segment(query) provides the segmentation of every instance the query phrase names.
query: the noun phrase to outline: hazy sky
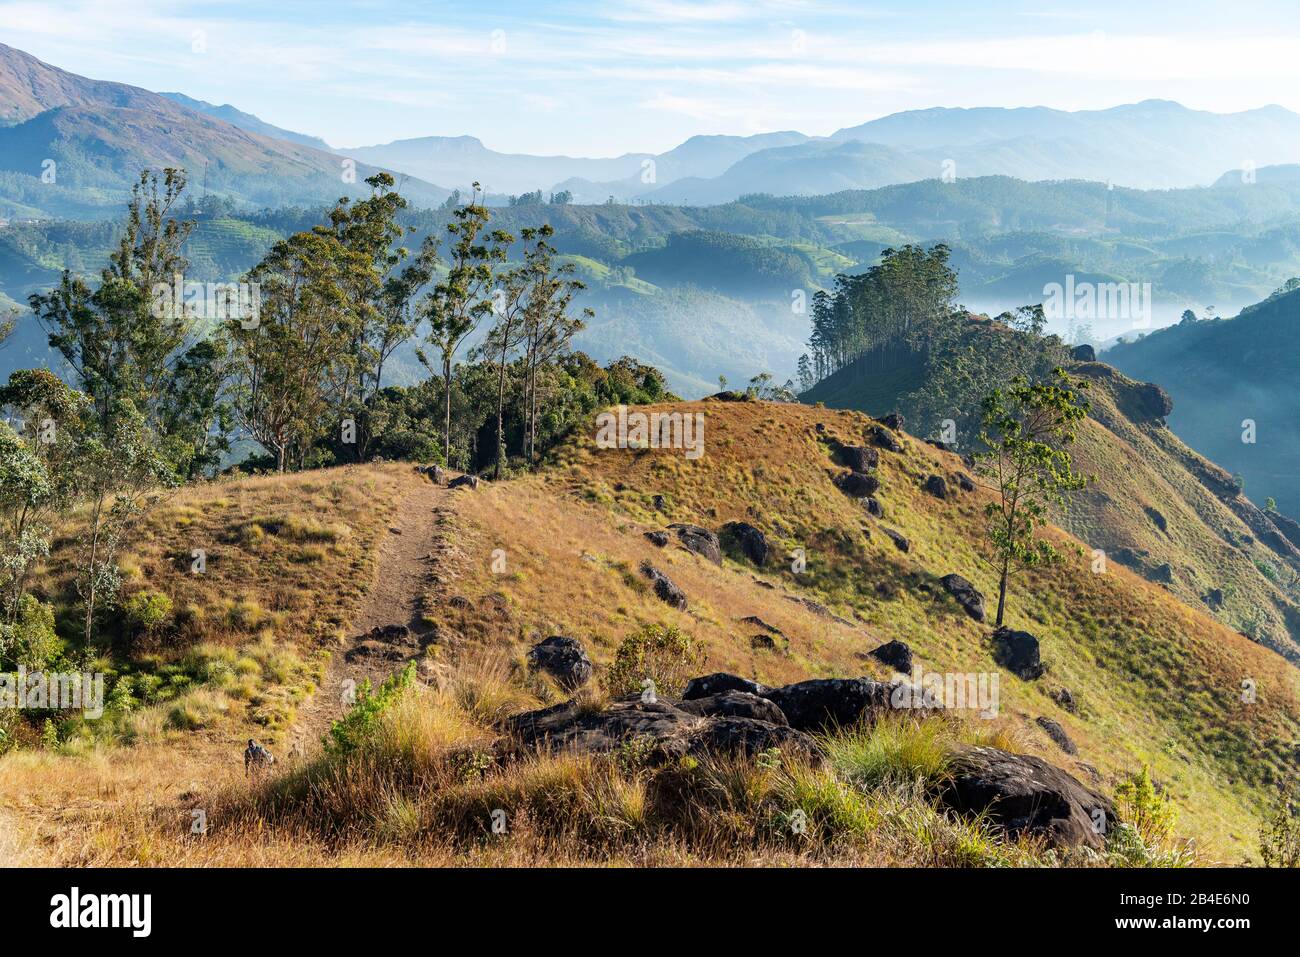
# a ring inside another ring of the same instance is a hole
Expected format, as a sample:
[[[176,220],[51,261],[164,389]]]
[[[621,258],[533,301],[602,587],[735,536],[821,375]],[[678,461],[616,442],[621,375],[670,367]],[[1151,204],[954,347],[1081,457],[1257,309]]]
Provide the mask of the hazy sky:
[[[417,136],[474,134],[495,150],[592,156],[668,149],[697,132],[742,134],[790,129],[820,136],[898,110],[935,106],[1034,105],[1083,110],[1151,98],[1173,99],[1195,108],[1224,112],[1277,103],[1300,112],[1300,1],[1151,3],[1082,0],[1078,3],[920,0],[873,2],[798,0],[588,0],[584,2],[359,2],[129,0],[0,0],[0,40],[69,71],[234,105],[280,126],[321,136],[336,146],[358,146]]]

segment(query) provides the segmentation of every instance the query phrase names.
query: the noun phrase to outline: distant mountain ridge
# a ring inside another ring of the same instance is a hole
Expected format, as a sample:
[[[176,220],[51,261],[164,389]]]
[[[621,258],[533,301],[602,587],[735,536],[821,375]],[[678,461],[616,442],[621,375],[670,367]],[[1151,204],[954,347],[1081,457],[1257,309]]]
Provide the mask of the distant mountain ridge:
[[[261,135],[296,143],[326,152],[332,151],[332,147],[321,138],[284,129],[270,124],[251,114],[246,113],[228,104],[219,106],[175,92],[163,92],[159,95],[188,108],[222,120],[238,128]]]
[[[47,64],[19,50],[0,44],[0,115],[10,124],[0,128],[0,217],[39,214],[85,219],[119,214],[123,199],[144,168],[184,167],[195,184],[205,183],[208,190],[256,206],[328,203],[344,194],[361,195],[368,189],[363,180],[377,169],[359,164],[349,168],[346,160],[325,150],[246,129],[167,97],[128,85],[86,79]],[[406,182],[405,191],[415,202],[440,203],[450,192],[419,180]]]

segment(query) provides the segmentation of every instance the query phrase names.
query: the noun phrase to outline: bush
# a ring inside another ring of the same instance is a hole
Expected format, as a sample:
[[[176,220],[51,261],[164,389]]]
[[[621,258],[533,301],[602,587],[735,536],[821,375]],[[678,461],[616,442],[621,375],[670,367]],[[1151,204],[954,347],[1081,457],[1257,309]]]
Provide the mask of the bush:
[[[1283,788],[1275,808],[1261,830],[1260,845],[1262,859],[1265,867],[1293,868],[1300,867],[1300,820],[1293,802],[1293,786],[1289,781]]]
[[[123,607],[123,613],[128,627],[133,634],[151,634],[170,618],[173,606],[170,597],[160,592],[146,590],[136,593],[126,600]]]
[[[1145,765],[1140,772],[1131,775],[1117,786],[1115,793],[1118,816],[1124,822],[1131,824],[1145,845],[1155,848],[1164,846],[1171,840],[1178,816],[1177,808],[1163,795],[1157,793]]]
[[[674,626],[647,625],[623,640],[604,679],[605,687],[611,697],[624,697],[641,693],[644,681],[648,679],[653,683],[656,693],[673,697],[680,695],[690,677],[702,667],[706,657],[691,638]]]
[[[12,625],[0,624],[0,665],[6,669],[22,665],[34,670],[44,669],[60,652],[61,644],[56,634],[54,610],[50,605],[42,603],[32,596],[24,594],[19,601],[16,619]]]
[[[337,755],[346,755],[358,749],[373,732],[383,714],[412,682],[415,674],[415,663],[413,662],[385,681],[374,694],[367,678],[357,690],[357,698],[355,703],[342,719],[336,720],[330,729],[329,738],[325,743],[327,752]]]

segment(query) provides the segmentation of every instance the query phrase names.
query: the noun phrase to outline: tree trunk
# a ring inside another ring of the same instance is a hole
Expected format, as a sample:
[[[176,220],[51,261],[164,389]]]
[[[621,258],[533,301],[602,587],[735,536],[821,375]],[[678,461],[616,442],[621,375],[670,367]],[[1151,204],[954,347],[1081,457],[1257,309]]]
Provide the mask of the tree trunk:
[[[494,480],[500,480],[502,474],[504,453],[504,435],[503,418],[505,367],[506,352],[503,347],[499,371],[497,413],[497,438],[496,459],[494,471]]]
[[[1008,585],[1009,571],[1009,561],[1004,561],[1001,573],[999,587],[999,596],[995,624],[995,628],[1001,628],[1003,624],[1007,589]]]
[[[445,402],[444,413],[444,466],[451,468],[450,451],[451,396],[452,398],[451,364],[450,357],[446,356],[443,361],[444,387]]]

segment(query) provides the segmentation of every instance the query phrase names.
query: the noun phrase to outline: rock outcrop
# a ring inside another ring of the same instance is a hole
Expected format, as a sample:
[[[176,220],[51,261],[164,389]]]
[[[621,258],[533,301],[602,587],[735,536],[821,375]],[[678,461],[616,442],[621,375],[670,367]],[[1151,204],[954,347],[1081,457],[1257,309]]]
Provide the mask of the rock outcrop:
[[[593,672],[592,663],[585,649],[579,641],[570,636],[551,636],[536,644],[529,651],[528,662],[531,669],[541,671],[549,675],[565,690],[574,691],[589,682]]]
[[[696,525],[680,523],[674,523],[668,527],[676,532],[680,543],[688,550],[697,554],[715,564],[721,565],[722,561],[721,546],[717,535],[711,531]]]
[[[1013,836],[1025,833],[1044,837],[1054,847],[1086,846],[1095,849],[1104,848],[1104,835],[1118,822],[1114,807],[1108,798],[1088,788],[1066,772],[1037,757],[1013,754],[992,747],[967,747],[958,751],[950,764],[950,780],[941,788],[940,797],[944,804],[961,814],[974,815],[983,813]]]
[[[640,568],[641,572],[650,582],[657,597],[666,603],[680,610],[685,610],[687,606],[687,599],[684,593],[668,576],[648,562],[643,562]]]
[[[962,576],[954,573],[943,576],[939,581],[943,586],[953,597],[970,618],[980,622],[985,620],[986,614],[983,594],[976,589],[974,585]]]
[[[765,535],[760,529],[748,523],[733,520],[722,526],[720,537],[721,544],[729,553],[743,557],[758,567],[765,567],[770,553],[770,548]]]
[[[1040,658],[1039,640],[1029,632],[1013,630],[1007,627],[1003,627],[994,632],[992,639],[993,658],[998,664],[1025,680],[1034,680],[1042,676],[1045,670]]]

